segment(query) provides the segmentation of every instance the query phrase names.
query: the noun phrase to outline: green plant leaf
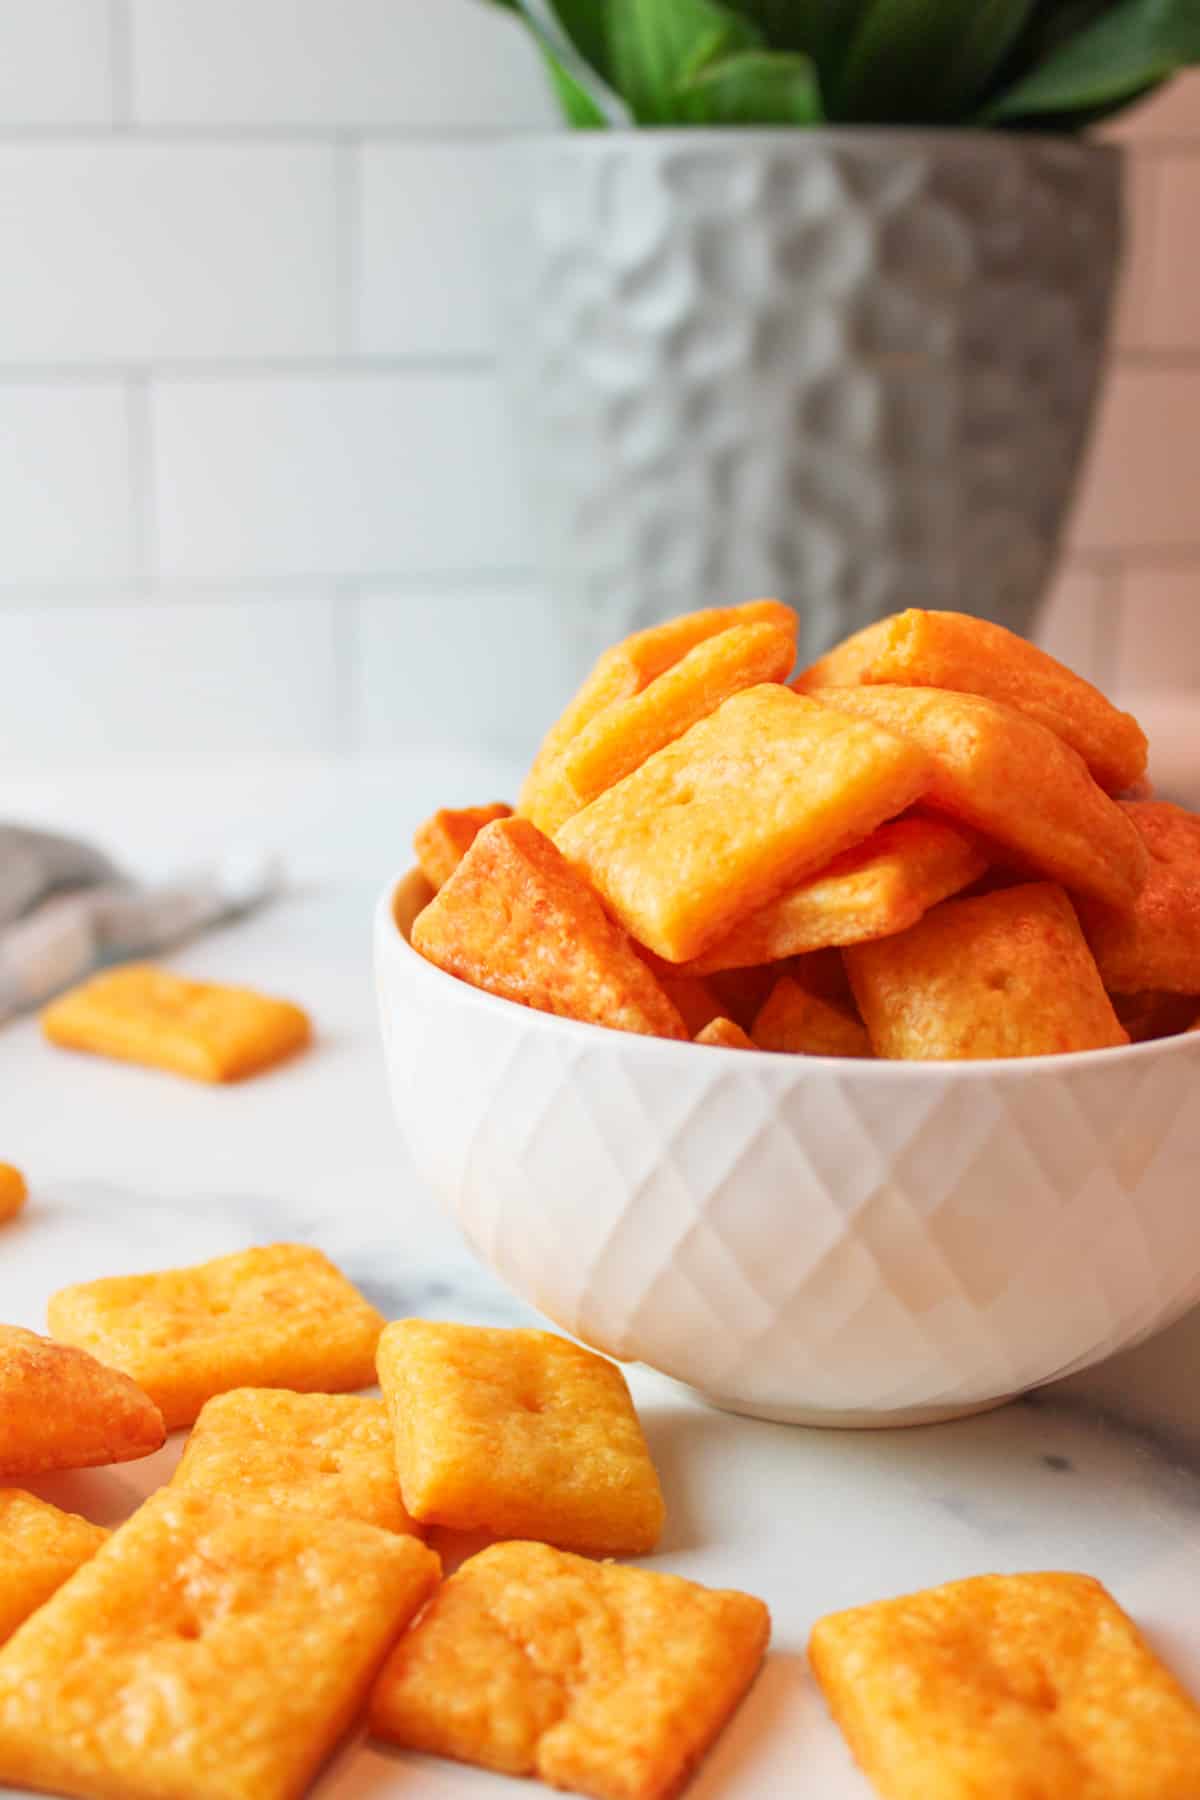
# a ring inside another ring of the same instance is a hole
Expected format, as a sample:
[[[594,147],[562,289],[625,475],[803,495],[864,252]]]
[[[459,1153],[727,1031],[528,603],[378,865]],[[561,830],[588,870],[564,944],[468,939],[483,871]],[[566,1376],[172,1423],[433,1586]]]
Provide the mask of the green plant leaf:
[[[567,123],[574,129],[606,129],[610,123],[594,98],[551,52],[542,46],[542,54],[555,94]]]
[[[761,36],[753,23],[712,0],[608,0],[609,36],[613,80],[639,123],[650,125],[703,122],[703,102],[680,88],[703,64],[738,51],[761,47]]]
[[[705,123],[737,125],[810,125],[822,122],[823,114],[815,67],[809,57],[799,53],[761,51],[743,51],[707,63],[681,85],[681,91],[697,96],[705,108]]]
[[[1050,118],[1059,113],[1110,111],[1190,64],[1200,62],[1200,9],[1195,0],[1122,0],[1075,36],[1061,43],[1045,60],[986,106],[982,116],[991,123],[1032,117]]]
[[[1032,11],[1033,0],[873,0],[855,30],[841,69],[828,96],[831,114],[840,119],[886,123],[919,121],[942,124],[970,113],[1010,54]]]

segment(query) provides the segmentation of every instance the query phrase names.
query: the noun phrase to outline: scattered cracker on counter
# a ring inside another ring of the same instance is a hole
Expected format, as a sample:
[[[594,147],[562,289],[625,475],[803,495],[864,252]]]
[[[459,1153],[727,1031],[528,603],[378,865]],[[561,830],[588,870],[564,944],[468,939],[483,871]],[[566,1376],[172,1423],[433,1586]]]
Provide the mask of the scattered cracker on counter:
[[[637,1033],[682,1039],[688,1036],[686,1025],[623,929],[606,915],[596,895],[572,869],[552,843],[527,820],[516,818],[491,824],[480,833],[452,877],[415,919],[412,944],[431,962],[476,987],[539,1010]]]
[[[98,1551],[110,1535],[106,1530],[17,1488],[0,1488],[0,1644],[7,1640],[21,1623],[49,1599],[71,1574]]]
[[[845,717],[780,685],[764,684],[735,696],[573,817],[556,834],[562,852],[636,939],[670,962],[693,960],[743,919],[917,800],[932,776],[922,750],[889,731]]]
[[[0,1222],[4,1222],[14,1217],[24,1208],[28,1195],[27,1183],[20,1169],[11,1164],[0,1162]]]
[[[445,884],[484,826],[497,820],[512,816],[512,809],[502,802],[462,809],[440,809],[418,827],[414,835],[413,846],[419,866],[435,892]]]
[[[192,1424],[209,1398],[239,1387],[270,1387],[324,1393],[374,1385],[374,1352],[385,1321],[319,1249],[304,1245],[279,1244],[240,1252],[190,1267],[141,1275],[107,1278],[62,1289],[49,1301],[48,1318],[52,1336],[89,1351],[139,1382],[159,1405],[169,1428]]]
[[[1079,907],[1081,922],[1107,988],[1127,994],[1143,990],[1159,990],[1185,995],[1200,995],[1200,816],[1168,803],[1124,803],[1123,810],[1146,844],[1149,854],[1149,876],[1137,897],[1126,907],[1113,907],[1083,898]]]
[[[872,1053],[870,1040],[862,1021],[847,1011],[811,992],[793,977],[781,975],[755,1021],[751,1035],[755,1046],[766,1051],[838,1057],[869,1057]]]
[[[83,1349],[56,1342],[19,1327],[0,1325],[0,1480],[140,1459],[161,1448],[167,1433],[161,1413],[149,1395],[116,1366],[107,1366]]]
[[[919,1060],[1034,1056],[1117,1046],[1129,1042],[1103,986],[1067,895],[1052,883],[1034,883],[941,904],[905,934],[847,948],[844,958],[871,1042],[882,1057]]]
[[[957,612],[910,609],[873,624],[843,642],[804,673],[795,684],[799,692],[815,693],[822,688],[878,684],[952,690],[1000,701],[1023,712],[1053,732],[1082,756],[1098,785],[1115,794],[1133,786],[1145,776],[1148,741],[1134,718],[1113,706],[1099,690],[1044,651],[995,623]]]
[[[289,1057],[309,1042],[312,1030],[307,1015],[292,1003],[235,987],[190,980],[149,964],[129,964],[99,973],[50,1004],[41,1015],[46,1039],[58,1046],[161,1069],[209,1083],[228,1083],[257,1074]]]
[[[328,1517],[346,1517],[399,1533],[420,1533],[402,1502],[397,1478],[392,1430],[383,1400],[362,1396],[241,1388],[216,1396],[203,1405],[171,1485]]]
[[[353,1720],[388,1647],[438,1583],[438,1558],[417,1540],[356,1523],[241,1506],[220,1496],[166,1489],[145,1504],[0,1650],[0,1780],[100,1800],[170,1795],[172,1800],[297,1800]]]
[[[396,1461],[405,1505],[415,1519],[463,1530],[485,1529],[498,1537],[528,1537],[598,1554],[636,1554],[655,1548],[665,1515],[662,1492],[624,1377],[615,1364],[567,1339],[540,1330],[491,1328],[407,1319],[389,1325],[379,1342],[378,1374],[395,1433]]]
[[[757,1047],[752,1039],[736,1022],[724,1017],[717,1017],[709,1022],[692,1040],[696,1043],[716,1047],[739,1049],[753,1049]]]
[[[740,1592],[712,1590],[674,1576],[597,1563],[534,1543],[512,1542],[493,1546],[470,1560],[442,1586],[418,1622],[394,1650],[373,1690],[368,1718],[373,1733],[399,1744],[515,1775],[536,1775],[549,1784],[607,1800],[666,1800],[677,1793],[737,1707],[762,1661],[769,1634],[769,1613],[761,1601]]]
[[[886,1800],[1061,1800],[1074,1796],[1110,1800],[1190,1800],[1200,1779],[1200,1712],[1150,1650],[1131,1622],[1097,1580],[1079,1574],[1046,1573],[979,1577],[831,1615],[815,1624],[809,1651],[814,1672],[856,1759]]]

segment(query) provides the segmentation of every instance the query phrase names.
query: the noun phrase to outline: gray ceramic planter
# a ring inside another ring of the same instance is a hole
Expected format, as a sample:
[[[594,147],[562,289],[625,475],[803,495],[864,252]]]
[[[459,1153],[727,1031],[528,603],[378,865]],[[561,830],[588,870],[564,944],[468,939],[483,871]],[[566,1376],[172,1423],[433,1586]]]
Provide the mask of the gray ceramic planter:
[[[569,132],[511,144],[502,235],[503,354],[543,540],[549,591],[578,634],[581,657],[630,628],[691,607],[773,593],[799,605],[808,655],[876,616],[907,605],[957,606],[1027,629],[1047,581],[1091,415],[1103,354],[1120,238],[1121,161],[1117,150],[1050,138],[983,133],[844,130]]]

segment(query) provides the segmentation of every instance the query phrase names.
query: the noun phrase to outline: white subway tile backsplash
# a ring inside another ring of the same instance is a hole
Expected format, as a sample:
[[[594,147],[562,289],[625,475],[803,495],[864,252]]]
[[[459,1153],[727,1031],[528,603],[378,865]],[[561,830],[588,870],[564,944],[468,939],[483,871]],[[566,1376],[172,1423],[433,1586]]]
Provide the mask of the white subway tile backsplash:
[[[1113,620],[1108,578],[1088,569],[1073,568],[1069,564],[1059,572],[1045,601],[1036,632],[1036,642],[1060,661],[1103,690],[1111,684],[1113,673]]]
[[[1159,206],[1161,161],[1156,156],[1130,157],[1126,162],[1124,262],[1118,288],[1112,328],[1112,342],[1121,349],[1136,349],[1146,347],[1150,339],[1149,298],[1152,253]]]
[[[1157,185],[1154,227],[1144,248],[1146,334],[1154,348],[1200,350],[1200,143],[1194,152],[1155,159],[1153,165]]]
[[[1074,548],[1133,549],[1152,547],[1200,547],[1200,486],[1197,482],[1195,445],[1200,434],[1200,368],[1118,365],[1110,374],[1070,535]]]
[[[0,210],[4,248],[0,300],[0,362],[326,354],[336,342],[334,148],[309,144],[153,144],[124,139],[77,143],[0,145]]]
[[[1130,565],[1121,574],[1117,640],[1117,679],[1121,691],[1129,694],[1185,689],[1200,691],[1200,556],[1194,562],[1179,566]]]
[[[112,0],[0,0],[0,127],[108,124],[113,116]]]
[[[485,744],[530,758],[550,721],[561,711],[580,674],[568,618],[535,583],[466,587],[452,592],[381,588],[365,591],[360,600],[356,695],[353,715],[359,743],[370,751],[386,751],[417,744]],[[482,794],[481,800],[513,797]]]
[[[354,576],[521,567],[530,559],[529,533],[496,382],[486,375],[413,372],[153,382],[151,392],[151,429],[155,450],[156,512],[162,576],[179,579],[268,579],[327,574]]]
[[[4,672],[4,704],[0,711],[0,756],[63,759],[96,753],[186,751],[200,746],[226,751],[335,749],[338,744],[339,712],[334,653],[335,604],[332,597],[290,596],[276,600],[232,594],[217,600],[91,603],[84,607],[23,607],[0,611],[0,667]]]
[[[538,57],[526,34],[502,9],[473,0],[202,0],[132,0],[134,117],[140,123],[353,126],[527,126],[550,122],[553,112]]]
[[[356,349],[377,353],[474,353],[494,347],[491,267],[494,225],[506,176],[500,150],[494,139],[453,144],[369,142],[361,150],[356,272],[357,284]]]
[[[130,398],[120,383],[101,381],[81,384],[0,383],[0,594],[17,583],[122,581],[134,574],[133,500],[130,475]]]

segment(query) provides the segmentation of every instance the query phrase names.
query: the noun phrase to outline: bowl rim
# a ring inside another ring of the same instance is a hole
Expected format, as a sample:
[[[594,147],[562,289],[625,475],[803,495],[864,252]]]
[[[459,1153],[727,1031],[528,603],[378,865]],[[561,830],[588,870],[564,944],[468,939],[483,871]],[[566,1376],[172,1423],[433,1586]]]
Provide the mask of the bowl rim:
[[[1022,1080],[1040,1071],[1050,1073],[1134,1063],[1148,1063],[1174,1055],[1200,1057],[1200,1028],[1166,1037],[1122,1046],[1010,1058],[924,1060],[841,1058],[814,1054],[790,1057],[773,1051],[705,1045],[700,1047],[744,1067],[750,1057],[758,1071],[768,1067],[795,1080],[808,1068],[859,1080],[944,1081],[948,1078],[971,1080]],[[412,976],[445,996],[492,1011],[520,1014],[527,1028],[595,1045],[618,1038],[622,1051],[664,1058],[697,1047],[694,1042],[621,1031],[524,1006],[458,979],[424,958],[412,946],[395,913],[401,890],[422,874],[415,865],[387,881],[374,910],[376,945],[386,945]]]

